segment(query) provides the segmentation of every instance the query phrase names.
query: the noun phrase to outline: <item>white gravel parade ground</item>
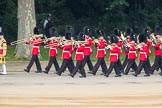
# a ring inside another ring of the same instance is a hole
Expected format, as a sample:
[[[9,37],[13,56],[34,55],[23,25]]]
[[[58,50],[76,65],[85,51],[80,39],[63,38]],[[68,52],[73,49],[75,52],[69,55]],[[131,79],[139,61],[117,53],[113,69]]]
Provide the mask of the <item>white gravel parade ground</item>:
[[[98,71],[96,76],[91,75],[87,73],[87,78],[79,78],[78,74],[73,78],[67,75],[70,73],[66,70],[61,76],[57,76],[54,72],[53,66],[49,74],[39,73],[39,74],[34,72],[35,68],[35,64],[32,68],[31,73],[26,73],[22,71],[26,66],[28,62],[7,62],[8,75],[0,75],[0,108],[139,108],[162,108],[162,77],[157,74],[159,73],[155,71],[155,74],[149,77],[144,77],[144,73],[142,70],[142,74],[137,77],[132,76],[132,74],[130,71],[129,75],[124,76],[118,78],[114,77],[114,71],[108,78],[100,75],[101,70]],[[43,69],[45,65],[46,67],[47,62],[41,62]]]

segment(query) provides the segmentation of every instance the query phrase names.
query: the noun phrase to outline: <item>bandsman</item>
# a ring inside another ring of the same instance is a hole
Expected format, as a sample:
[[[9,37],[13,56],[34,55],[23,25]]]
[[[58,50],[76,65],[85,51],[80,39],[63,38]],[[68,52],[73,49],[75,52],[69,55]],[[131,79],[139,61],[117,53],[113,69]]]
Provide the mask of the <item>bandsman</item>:
[[[85,37],[83,33],[81,31],[77,37],[78,42],[77,40],[76,43],[76,47],[75,48],[76,54],[75,55],[75,59],[77,62],[75,68],[74,67],[72,74],[71,75],[73,78],[76,74],[79,68],[80,71],[78,72],[82,75],[78,77],[83,78],[87,77],[86,76],[86,74],[83,66],[84,54],[84,48],[85,44],[84,46],[85,41]]]
[[[107,71],[106,70],[106,75],[104,76],[108,77],[109,77],[109,76],[113,69],[114,69],[116,74],[115,77],[121,77],[121,73],[117,64],[118,59],[119,55],[118,53],[119,49],[117,43],[118,43],[118,39],[114,33],[112,36],[111,34],[111,43],[112,43],[109,49],[110,53],[109,57],[110,65]]]
[[[53,64],[54,64],[56,72],[56,74],[59,70],[59,65],[56,58],[58,51],[57,52],[58,44],[58,40],[57,39],[58,33],[56,29],[57,28],[52,27],[50,31],[51,31],[50,34],[51,34],[51,38],[50,38],[47,40],[46,40],[45,44],[46,42],[46,47],[49,47],[49,56],[50,58],[48,64],[45,69],[45,71],[42,71],[47,74],[48,74],[49,71],[52,65]]]
[[[86,25],[83,29],[83,32],[85,36],[85,42],[84,46],[85,44],[84,51],[84,55],[83,68],[87,62],[87,64],[89,69],[89,72],[91,73],[93,69],[93,65],[91,61],[90,57],[93,52],[92,49],[92,43],[93,45],[91,35],[91,29],[87,26]]]
[[[148,48],[145,42],[146,42],[146,36],[144,34],[140,34],[139,37],[139,44],[137,46],[138,52],[139,50],[139,56],[138,54],[139,59],[139,63],[137,68],[134,74],[132,74],[136,77],[140,74],[143,68],[144,68],[145,74],[147,75],[144,75],[145,77],[150,76],[150,73],[146,63],[147,59],[147,54]]]
[[[95,75],[96,75],[96,73],[101,65],[102,69],[102,71],[105,76],[107,69],[107,68],[104,58],[106,54],[106,52],[105,48],[107,44],[104,38],[105,36],[105,34],[103,30],[99,28],[97,29],[96,30],[96,36],[99,37],[97,41],[96,40],[95,45],[97,48],[97,55],[96,53],[97,62],[94,66],[93,71],[92,69],[92,74]]]
[[[5,58],[7,51],[7,46],[6,41],[4,37],[4,32],[3,34],[2,29],[0,26],[0,64],[2,64],[2,73],[0,75],[6,75],[7,73],[6,66],[6,62]]]
[[[32,45],[32,57],[28,65],[24,70],[24,71],[29,73],[29,72],[31,68],[34,63],[35,62],[37,70],[37,71],[34,72],[39,73],[43,72],[42,71],[41,65],[39,59],[38,54],[39,56],[40,50],[40,46],[42,42],[42,41],[39,35],[37,34],[39,34],[39,30],[38,27],[35,27],[34,30],[34,39],[31,40],[26,42],[26,44]]]

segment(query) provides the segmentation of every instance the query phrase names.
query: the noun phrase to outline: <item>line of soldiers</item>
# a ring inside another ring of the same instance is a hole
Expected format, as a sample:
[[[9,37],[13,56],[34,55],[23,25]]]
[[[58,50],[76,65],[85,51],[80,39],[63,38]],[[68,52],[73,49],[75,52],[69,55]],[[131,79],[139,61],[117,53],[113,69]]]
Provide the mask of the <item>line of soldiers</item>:
[[[162,70],[162,60],[161,56],[162,54],[161,45],[161,41],[162,29],[158,26],[156,27],[155,34],[150,33],[149,29],[145,29],[143,33],[139,34],[138,36],[134,34],[132,29],[128,28],[126,32],[121,32],[118,28],[114,29],[114,33],[110,36],[105,36],[104,30],[98,27],[95,31],[95,40],[92,36],[91,29],[87,26],[83,27],[83,32],[80,32],[74,41],[74,28],[68,24],[65,28],[65,36],[59,37],[56,28],[51,27],[49,32],[51,36],[51,38],[46,39],[42,42],[47,46],[45,47],[49,47],[49,55],[50,59],[44,71],[44,73],[48,74],[53,63],[54,64],[57,75],[61,76],[62,73],[68,68],[71,77],[75,76],[78,71],[81,75],[80,78],[86,78],[86,73],[84,69],[86,63],[90,71],[87,73],[95,75],[101,65],[102,71],[102,75],[108,77],[114,68],[116,74],[115,77],[121,77],[121,74],[127,75],[131,68],[134,72],[133,76],[137,77],[141,72],[144,67],[145,75],[143,76],[149,76],[154,73],[155,70]],[[41,73],[42,71],[38,56],[39,52],[39,48],[41,44],[42,40],[39,35],[39,29],[35,26],[34,32],[35,39],[29,41],[25,44],[32,44],[32,57],[28,65],[23,71],[29,72],[34,62],[36,63],[37,73]],[[96,55],[97,61],[93,67],[93,65],[90,59],[91,54],[93,53],[92,48],[93,43],[97,49],[97,53]],[[150,50],[151,44],[154,48],[155,59],[154,64],[151,66],[149,59],[150,54],[151,54]],[[57,54],[57,49],[62,48],[62,63],[60,68],[56,58]],[[109,51],[109,58],[110,64],[108,68],[105,62],[105,56],[107,51]],[[124,63],[123,61],[123,65],[120,60],[120,56],[122,52],[122,48],[124,48],[124,52],[125,58]],[[75,56],[76,64],[75,66],[71,55],[75,50]],[[137,50],[138,52],[138,56],[139,64],[137,65],[135,61],[137,57]],[[162,72],[160,72],[161,77],[162,76]]]

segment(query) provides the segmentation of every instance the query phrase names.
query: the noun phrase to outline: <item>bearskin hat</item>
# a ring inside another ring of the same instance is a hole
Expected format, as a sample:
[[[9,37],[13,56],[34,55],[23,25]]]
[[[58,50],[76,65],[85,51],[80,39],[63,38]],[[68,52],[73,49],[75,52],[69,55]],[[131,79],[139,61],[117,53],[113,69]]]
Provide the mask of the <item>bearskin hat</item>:
[[[147,39],[146,38],[145,34],[140,34],[139,37],[139,43],[146,42]]]
[[[34,34],[38,34],[37,35],[39,34],[39,28],[38,27],[34,27]]]
[[[117,28],[115,28],[113,32],[115,35],[120,37],[121,35],[121,31]]]
[[[131,41],[135,41],[137,44],[137,36],[136,35],[132,33],[131,35],[130,33],[130,39]]]
[[[118,43],[118,39],[116,35],[114,34],[112,34],[110,38],[111,39],[111,43]]]
[[[56,28],[55,27],[51,27],[49,30],[50,34],[51,37],[56,36],[57,38],[59,34],[58,33]]]
[[[70,25],[66,25],[65,28],[65,33],[70,33],[73,38],[74,35],[74,28]]]
[[[149,29],[147,28],[145,28],[143,32],[144,35],[148,37],[151,35],[149,34],[151,34]]]
[[[77,40],[80,41],[85,41],[85,36],[83,32],[80,32],[77,36]]]
[[[158,35],[162,35],[162,29],[159,24],[156,24],[155,29],[155,34]]]
[[[133,32],[133,29],[129,27],[126,29],[126,36],[130,36]]]
[[[99,28],[98,27],[95,31],[96,37],[97,38],[101,36],[105,37],[105,33],[103,29]]]
[[[68,33],[65,33],[65,39],[67,40],[71,40],[71,36],[72,37],[70,33],[66,32]]]
[[[91,36],[92,32],[91,34],[91,30],[89,26],[85,26],[83,29],[83,33],[86,35]]]

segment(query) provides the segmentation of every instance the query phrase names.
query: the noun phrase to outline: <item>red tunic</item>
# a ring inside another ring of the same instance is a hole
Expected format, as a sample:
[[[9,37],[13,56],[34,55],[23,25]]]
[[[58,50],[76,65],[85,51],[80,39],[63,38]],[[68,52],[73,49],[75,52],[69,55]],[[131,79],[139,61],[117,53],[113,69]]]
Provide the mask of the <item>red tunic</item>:
[[[110,50],[110,54],[109,58],[110,62],[117,62],[118,58],[118,47],[116,46],[111,49]]]
[[[51,56],[56,57],[57,55],[57,53],[58,41],[53,40],[51,41],[47,44],[50,48],[49,51],[49,56]]]
[[[139,60],[145,61],[147,58],[147,52],[148,50],[147,45],[142,45],[142,46],[139,51]]]
[[[65,45],[61,47],[63,49],[62,54],[62,58],[65,59],[70,59],[71,55],[71,53],[72,45]]]
[[[83,60],[84,58],[84,46],[81,44],[79,44],[76,49],[75,59],[78,60]]]
[[[151,49],[150,51],[151,45],[151,41],[147,41],[146,45],[147,44],[148,51],[147,52],[147,56],[150,56],[151,54]]]
[[[129,50],[128,55],[128,59],[136,59],[136,57],[137,57],[135,44],[131,44]]]
[[[99,58],[104,58],[106,54],[105,47],[106,47],[106,43],[105,40],[98,40],[100,41],[96,44],[97,50],[97,52],[96,57]]]
[[[122,45],[122,41],[118,41],[117,45],[118,47],[118,55],[119,57],[122,52],[122,47],[121,49]]]
[[[161,51],[160,46],[162,44],[158,43],[153,46],[155,48],[154,53],[155,56],[157,56],[161,55]]]
[[[31,41],[27,41],[26,44],[32,44],[32,55],[38,55],[39,53],[39,48],[41,44],[41,39],[40,38],[36,38],[36,39]]]
[[[92,52],[92,48],[91,50],[92,44],[92,39],[90,38],[86,38],[85,41],[86,41],[84,45],[85,45],[84,50],[84,55],[90,55]]]

